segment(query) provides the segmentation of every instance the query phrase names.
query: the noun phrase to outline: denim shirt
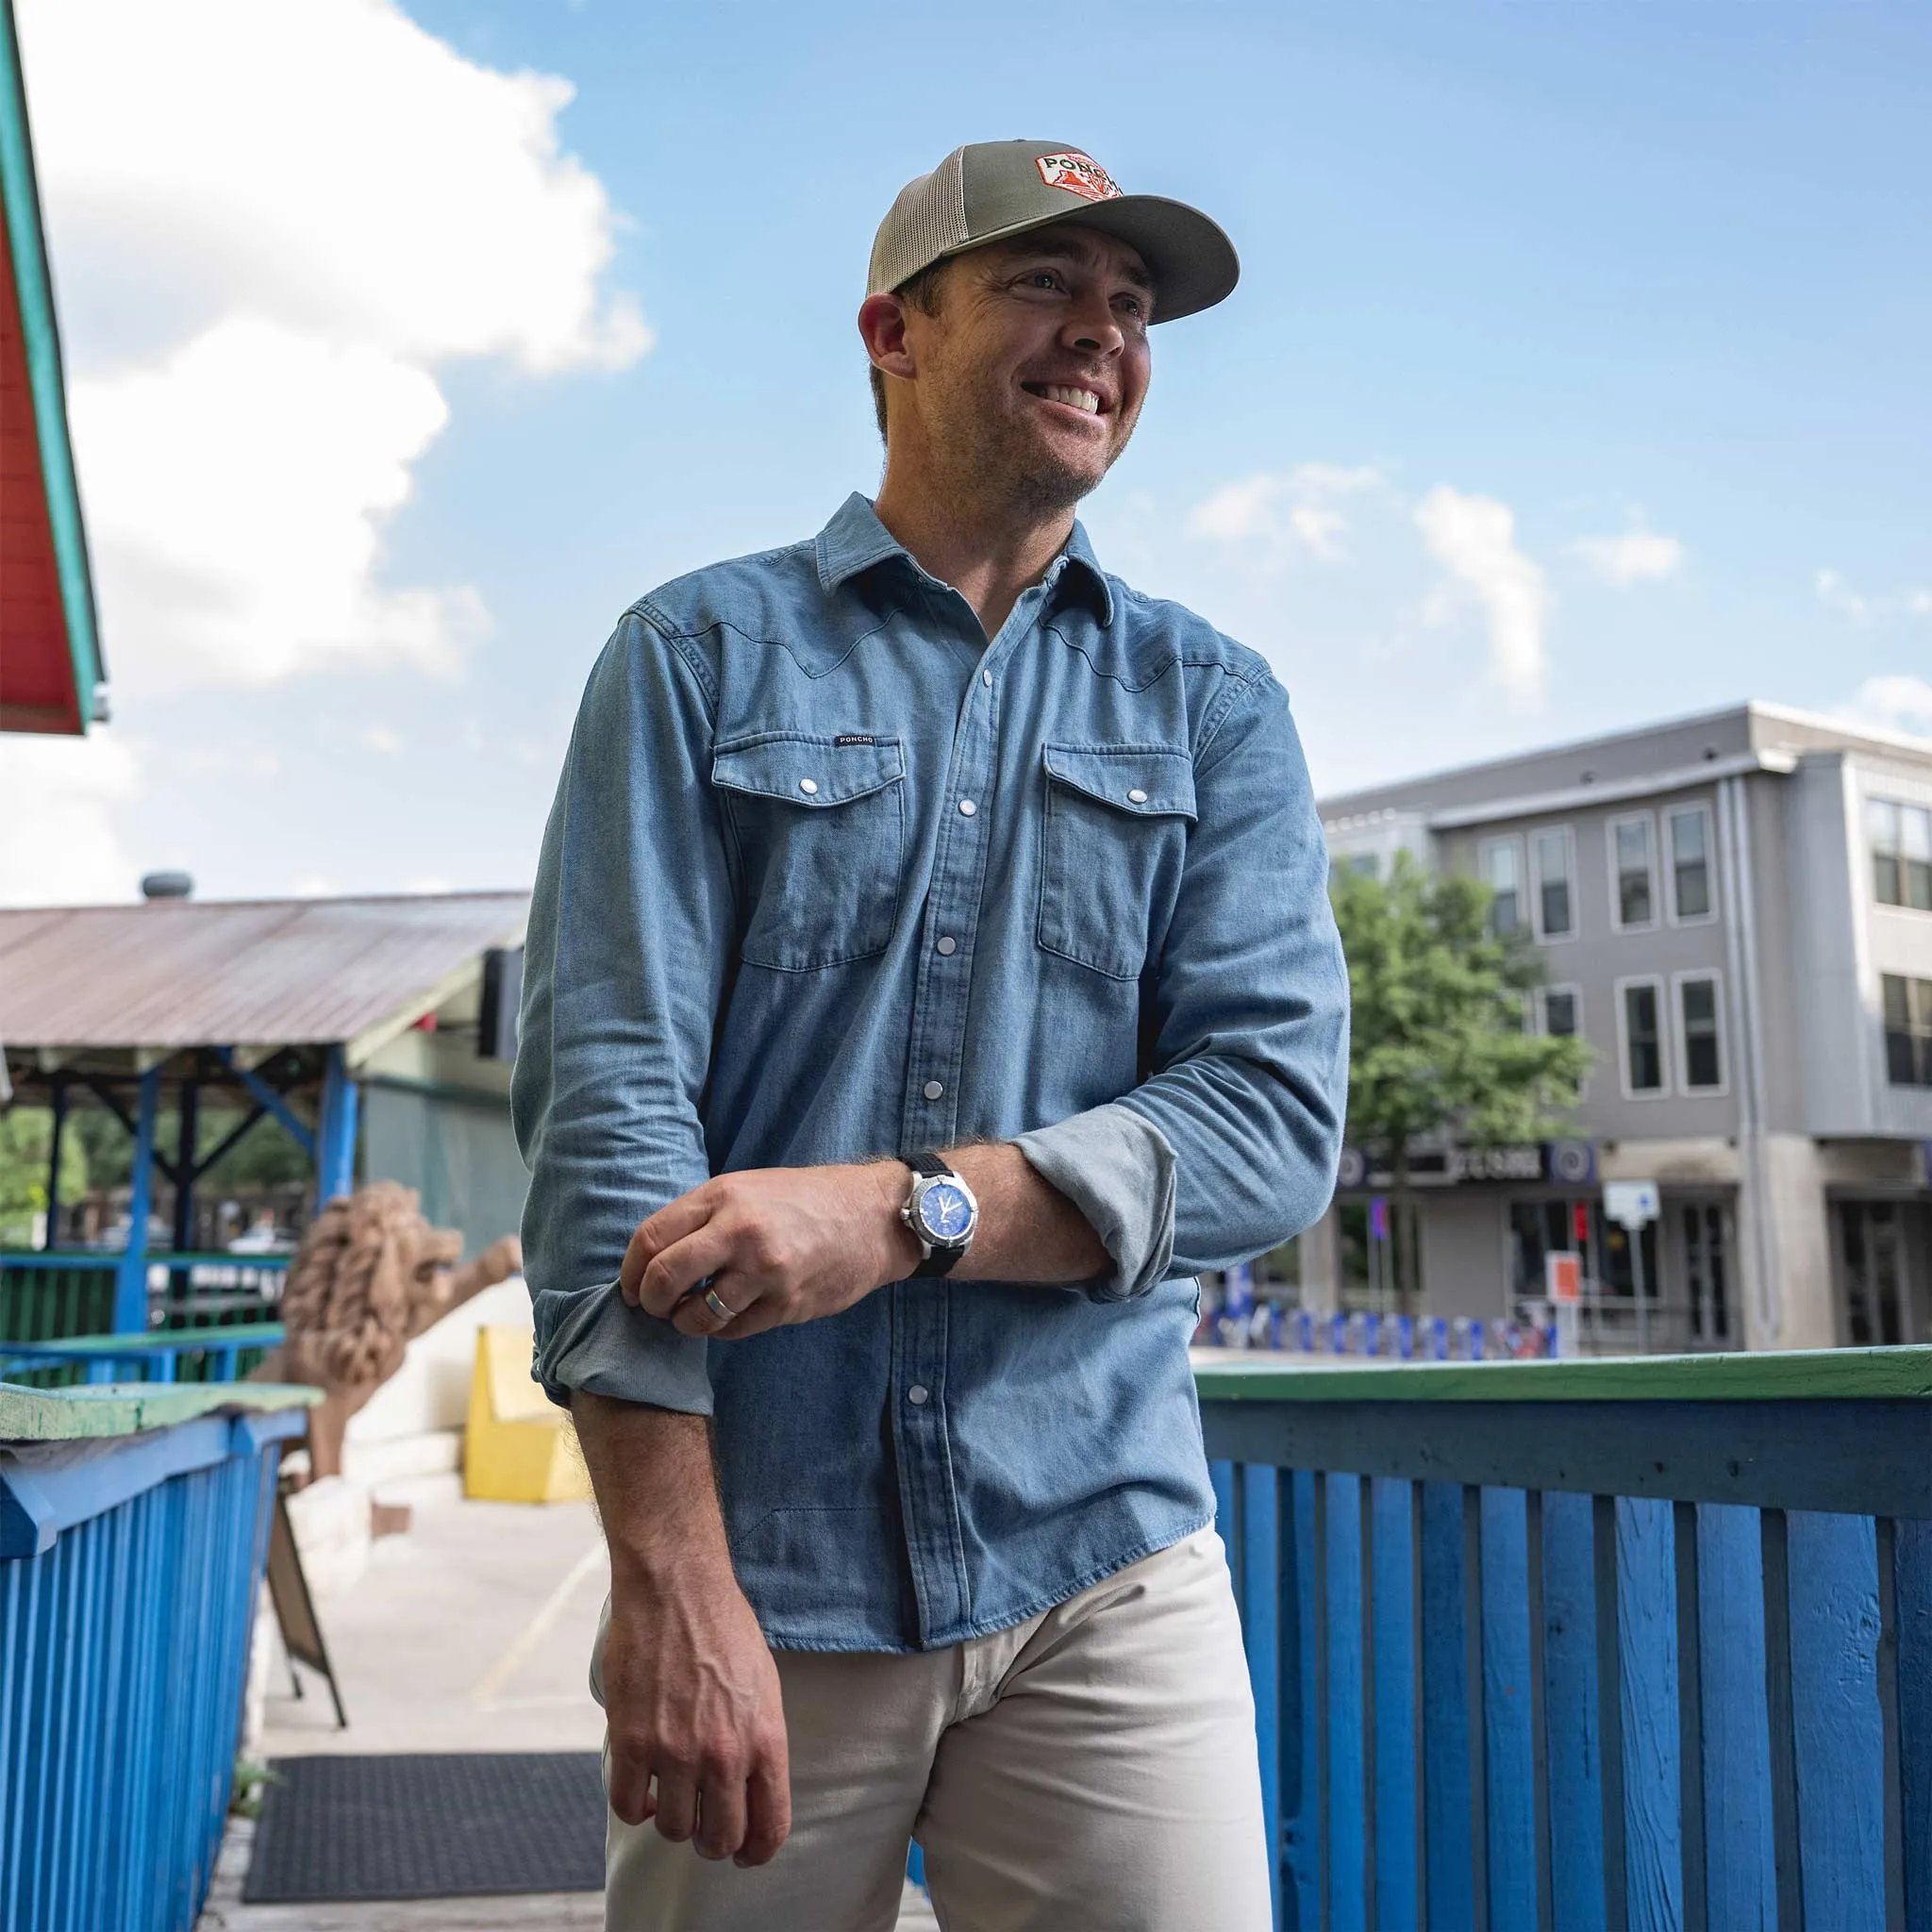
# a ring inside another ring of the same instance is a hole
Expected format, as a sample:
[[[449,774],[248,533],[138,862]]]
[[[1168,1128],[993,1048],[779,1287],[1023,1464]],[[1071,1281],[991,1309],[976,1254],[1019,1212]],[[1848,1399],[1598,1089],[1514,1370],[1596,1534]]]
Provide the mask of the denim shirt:
[[[532,1180],[523,1231],[543,1386],[711,1415],[724,1522],[739,1579],[774,1646],[821,1650],[929,1649],[1015,1624],[1210,1521],[1213,1507],[1187,1351],[1199,1306],[1194,1273],[1254,1257],[1310,1224],[1331,1195],[1345,1089],[1348,990],[1327,896],[1324,845],[1286,696],[1262,660],[1179,606],[1145,598],[1102,572],[1081,529],[990,642],[969,603],[922,569],[855,494],[814,541],[699,571],[635,603],[591,672],[543,842],[529,926],[513,1115]],[[621,1301],[613,1281],[636,1224],[716,1172],[903,1155],[976,1138],[1010,1141],[1087,1215],[1109,1254],[1108,1272],[1074,1288],[924,1278],[891,1284],[835,1316],[727,1343],[689,1338]]]

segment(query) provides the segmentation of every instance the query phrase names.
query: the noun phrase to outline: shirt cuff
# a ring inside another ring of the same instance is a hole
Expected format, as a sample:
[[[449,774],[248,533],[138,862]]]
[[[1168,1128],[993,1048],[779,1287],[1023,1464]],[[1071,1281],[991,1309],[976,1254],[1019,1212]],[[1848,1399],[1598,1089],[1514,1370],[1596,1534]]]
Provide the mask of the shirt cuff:
[[[1125,1301],[1145,1295],[1167,1274],[1174,1248],[1176,1162],[1173,1148],[1159,1129],[1131,1108],[1108,1104],[1019,1137],[1014,1143],[1037,1172],[1079,1208],[1115,1263],[1112,1273],[1083,1284],[1096,1301]]]
[[[575,1292],[544,1291],[533,1296],[538,1345],[533,1372],[552,1402],[567,1407],[576,1390],[667,1410],[710,1416],[713,1407],[706,1340],[683,1335],[668,1323],[625,1302],[614,1282]]]

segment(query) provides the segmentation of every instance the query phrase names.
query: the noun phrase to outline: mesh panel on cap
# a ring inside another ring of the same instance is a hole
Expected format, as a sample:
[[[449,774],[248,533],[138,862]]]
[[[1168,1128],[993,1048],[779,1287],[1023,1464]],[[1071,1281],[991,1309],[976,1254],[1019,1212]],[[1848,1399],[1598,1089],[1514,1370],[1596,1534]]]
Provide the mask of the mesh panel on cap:
[[[945,254],[963,245],[967,240],[962,165],[963,148],[955,149],[931,174],[917,178],[901,191],[874,238],[868,280],[868,294],[894,290]]]

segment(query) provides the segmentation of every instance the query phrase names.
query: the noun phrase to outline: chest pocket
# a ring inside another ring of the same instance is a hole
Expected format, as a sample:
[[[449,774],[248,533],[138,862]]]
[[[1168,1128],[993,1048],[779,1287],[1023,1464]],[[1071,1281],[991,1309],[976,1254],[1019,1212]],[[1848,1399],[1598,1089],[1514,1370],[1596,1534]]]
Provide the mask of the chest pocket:
[[[1191,758],[1182,750],[1131,745],[1091,747],[1048,743],[1043,750],[1046,795],[1037,938],[1040,946],[1113,978],[1138,979],[1146,961],[1155,909],[1171,906],[1184,867],[1188,831],[1196,815]]]
[[[830,736],[774,731],[721,746],[714,753],[711,775],[734,842],[749,909],[741,954],[746,963],[789,971],[817,970],[865,958],[887,947],[897,922],[905,858],[904,757],[897,738],[841,745]]]

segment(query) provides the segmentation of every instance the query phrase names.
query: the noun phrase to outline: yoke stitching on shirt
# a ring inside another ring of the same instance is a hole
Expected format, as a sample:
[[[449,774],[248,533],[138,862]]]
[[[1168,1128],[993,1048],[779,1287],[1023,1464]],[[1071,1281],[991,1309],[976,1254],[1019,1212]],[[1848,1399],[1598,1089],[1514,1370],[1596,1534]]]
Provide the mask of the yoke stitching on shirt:
[[[692,629],[679,629],[660,611],[641,599],[632,608],[641,616],[647,616],[668,641],[687,644],[715,630],[729,631],[754,646],[781,649],[793,658],[803,675],[816,681],[839,668],[860,644],[890,626],[890,617],[853,636],[837,658],[820,669],[813,669],[786,640],[757,635],[724,618],[715,618]]]
[[[1202,763],[1225,724],[1242,699],[1263,688],[1269,675],[1264,666],[1232,684],[1209,709],[1202,742],[1196,753],[1196,776],[1205,775],[1232,753],[1233,745],[1218,758]]]

